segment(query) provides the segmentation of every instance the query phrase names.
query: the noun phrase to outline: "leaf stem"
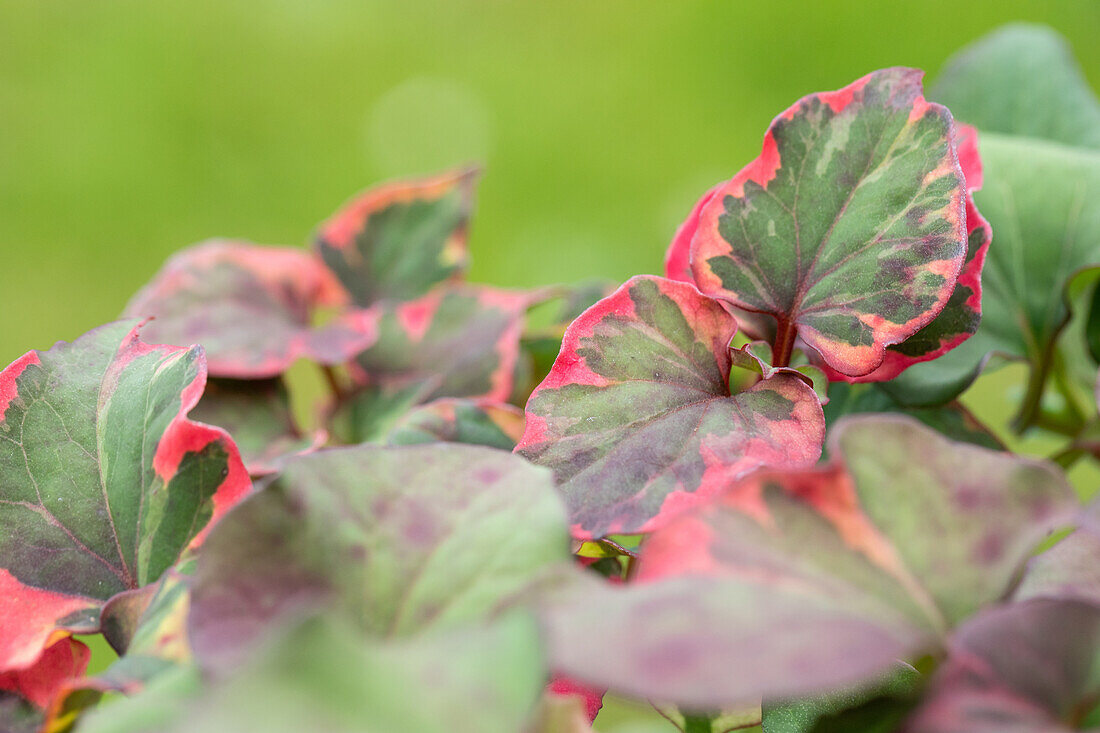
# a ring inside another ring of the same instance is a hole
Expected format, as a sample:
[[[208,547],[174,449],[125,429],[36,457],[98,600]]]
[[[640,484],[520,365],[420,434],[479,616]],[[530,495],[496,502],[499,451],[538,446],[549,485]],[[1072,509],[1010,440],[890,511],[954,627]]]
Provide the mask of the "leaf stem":
[[[711,733],[712,729],[712,720],[710,716],[684,713],[684,733]]]
[[[1026,429],[1034,424],[1040,412],[1043,394],[1049,370],[1049,359],[1043,359],[1040,363],[1032,368],[1029,373],[1027,389],[1018,414],[1012,421],[1012,428],[1018,434],[1023,433]]]
[[[773,367],[785,367],[789,366],[797,335],[797,327],[791,319],[785,316],[778,316],[776,337],[773,346]]]

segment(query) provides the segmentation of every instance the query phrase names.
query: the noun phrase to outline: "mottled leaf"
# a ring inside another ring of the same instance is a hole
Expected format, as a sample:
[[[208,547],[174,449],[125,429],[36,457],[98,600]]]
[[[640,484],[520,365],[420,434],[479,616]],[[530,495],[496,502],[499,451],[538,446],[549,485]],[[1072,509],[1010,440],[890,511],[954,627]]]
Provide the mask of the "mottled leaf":
[[[974,198],[996,233],[997,242],[989,254],[983,282],[983,321],[975,336],[948,356],[910,369],[888,388],[897,398],[914,405],[951,399],[972,383],[991,353],[1028,361],[1032,371],[1024,412],[1032,412],[1044,387],[1054,346],[1069,318],[1066,290],[1075,274],[1100,262],[1100,134],[1092,121],[1100,115],[1100,104],[1067,54],[1066,46],[1049,30],[1013,25],[979,41],[948,64],[936,92],[962,118],[983,128],[981,148],[985,186]],[[1025,425],[1033,415],[1021,414],[1017,424]]]
[[[949,657],[937,673],[925,702],[900,730],[905,733],[1053,733],[1080,729],[1085,716],[1096,706],[1100,690],[1100,607],[1080,601],[1042,598],[1012,604],[987,611],[960,628],[952,639]]]
[[[461,443],[486,446],[511,451],[523,435],[524,417],[522,410],[508,404],[476,401],[463,399],[443,398],[415,408],[399,418],[385,441],[392,445],[404,445],[437,442]]]
[[[1001,27],[964,48],[948,61],[932,89],[931,97],[950,107],[956,117],[985,131],[1040,138],[1072,146],[1100,149],[1100,102],[1086,80],[1066,41],[1051,28],[1037,25],[1013,24]]]
[[[568,506],[576,538],[596,538],[610,534],[649,532],[678,512],[706,500],[749,471],[763,465],[807,465],[818,459],[824,426],[817,396],[801,379],[783,373],[732,397],[729,392],[730,355],[727,347],[737,325],[718,302],[700,294],[693,286],[661,278],[638,276],[588,310],[569,327],[553,369],[528,402],[526,430],[517,452],[552,471]]]
[[[369,305],[381,299],[411,300],[424,295],[436,284],[460,274],[467,263],[466,237],[476,178],[476,171],[466,170],[421,180],[388,183],[369,190],[354,199],[321,226],[315,241],[315,250],[359,305]]]
[[[1056,467],[964,444],[954,444],[910,419],[883,416],[846,419],[830,435],[831,464],[810,470],[759,470],[726,492],[704,511],[683,515],[651,535],[642,547],[636,583],[622,589],[599,586],[572,590],[561,603],[547,603],[549,649],[554,667],[578,679],[637,696],[668,700],[692,709],[712,709],[760,699],[790,699],[841,691],[879,679],[901,659],[911,659],[942,648],[950,628],[983,606],[1003,598],[1039,540],[1077,514],[1074,493]]]
[[[354,364],[356,374],[362,384],[389,389],[403,389],[411,385],[424,384],[421,399],[428,400],[440,397],[471,397],[503,402],[511,395],[525,312],[531,299],[527,293],[495,289],[483,286],[457,286],[438,289],[418,300],[385,306],[380,316],[377,341],[357,358]]]
[[[323,444],[327,436],[322,432],[306,435],[300,430],[293,416],[286,387],[281,379],[251,380],[214,379],[209,381],[202,399],[192,414],[194,418],[223,428],[234,437],[249,473],[255,477],[275,472],[288,457],[317,448]]]
[[[900,343],[929,323],[943,308],[952,294],[966,254],[965,182],[956,157],[952,119],[946,108],[924,101],[918,70],[896,68],[875,72],[836,92],[809,95],[775,119],[766,135],[761,155],[717,191],[701,212],[690,255],[694,278],[700,289],[744,309],[770,314],[778,320],[779,342],[793,344],[795,334],[821,354],[824,362],[842,374],[860,377],[880,366],[887,346]]]
[[[111,596],[155,582],[188,546],[196,545],[211,524],[251,488],[236,446],[222,430],[189,420],[187,416],[202,395],[206,373],[201,347],[154,346],[141,341],[134,322],[118,322],[94,330],[71,343],[59,343],[47,352],[31,351],[0,373],[0,609],[6,632],[0,640],[0,670],[25,668],[35,661],[56,628],[85,631],[97,629],[99,609]]]
[[[344,362],[371,344],[375,335],[374,315],[367,311],[345,310],[322,326],[314,326],[319,312],[345,303],[347,295],[319,261],[304,251],[292,248],[266,247],[238,241],[213,240],[188,248],[171,257],[154,279],[131,300],[124,313],[129,316],[156,318],[147,326],[147,337],[160,342],[185,345],[198,343],[205,348],[211,374],[218,377],[259,378],[281,375],[297,358],[309,358],[329,365]]]
[[[1051,548],[1031,560],[1026,572],[1014,594],[1016,601],[1042,597],[1073,598],[1092,602],[1100,607],[1100,538],[1093,529],[1086,527],[1076,531]]]
[[[902,406],[878,385],[849,385],[835,384],[830,387],[830,401],[824,409],[827,424],[832,425],[845,415],[871,413],[895,413],[912,417],[951,440],[970,443],[995,450],[1005,450],[1004,446],[994,433],[957,401],[935,407],[920,408]]]
[[[387,448],[371,446],[326,450],[292,460],[277,480],[233,512],[205,544],[194,583],[190,627],[195,652],[206,667],[224,669],[283,620],[324,604],[339,607],[367,634],[388,637],[441,628],[487,616],[516,601],[544,572],[569,558],[563,511],[547,473],[510,454],[477,446],[438,444]]]
[[[972,194],[983,187],[982,166],[978,151],[977,131],[968,125],[956,125],[956,143],[958,160],[966,183],[966,220],[967,242],[966,258],[951,295],[943,309],[932,321],[900,343],[888,347],[882,363],[871,373],[858,377],[851,377],[824,366],[826,372],[832,380],[855,382],[884,381],[892,379],[914,364],[936,359],[956,348],[974,334],[981,322],[982,302],[981,278],[992,236],[992,229],[975,204]]]

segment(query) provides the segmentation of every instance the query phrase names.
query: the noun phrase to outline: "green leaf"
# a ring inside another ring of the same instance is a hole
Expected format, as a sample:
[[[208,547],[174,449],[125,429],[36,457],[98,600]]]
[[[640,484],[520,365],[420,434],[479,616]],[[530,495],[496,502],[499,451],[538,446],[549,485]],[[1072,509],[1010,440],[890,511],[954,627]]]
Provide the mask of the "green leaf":
[[[0,604],[9,632],[0,644],[0,670],[31,664],[55,628],[86,631],[98,629],[99,608],[112,596],[155,582],[187,547],[196,545],[212,522],[250,490],[250,483],[235,445],[224,431],[187,419],[202,394],[206,373],[201,347],[153,346],[140,341],[135,322],[118,322],[94,330],[71,343],[59,343],[47,352],[30,352],[0,373]]]
[[[744,309],[775,316],[782,348],[790,349],[796,335],[820,354],[826,365],[847,376],[872,373],[884,360],[886,347],[904,341],[930,322],[943,309],[954,290],[967,253],[966,184],[957,160],[952,119],[946,108],[923,100],[919,70],[896,68],[874,72],[839,91],[808,96],[777,117],[766,134],[762,154],[717,191],[702,210],[691,246],[691,270],[700,289]],[[778,353],[777,363],[786,365],[786,354]]]
[[[126,316],[154,318],[145,329],[147,337],[162,343],[203,345],[213,376],[251,379],[279,376],[298,358],[309,358],[325,364],[344,363],[375,340],[374,313],[347,309],[320,327],[313,323],[324,311],[346,305],[347,294],[312,254],[295,248],[266,247],[239,241],[211,240],[184,250],[171,257],[154,279],[131,300],[125,311]]]
[[[1088,84],[1065,39],[1048,26],[1012,24],[1002,27],[974,42],[949,59],[929,96],[948,106],[956,117],[985,131],[1038,138],[1073,146],[1100,149],[1100,102]]]
[[[388,183],[369,190],[354,199],[321,226],[315,242],[315,250],[359,305],[370,305],[382,299],[411,300],[427,294],[432,287],[461,273],[467,264],[466,237],[477,171],[465,170],[426,179]]]
[[[201,689],[188,679],[110,706],[89,717],[80,733],[185,733],[237,733],[241,731],[355,733],[366,731],[416,731],[420,733],[484,733],[488,731],[520,731],[538,699],[545,677],[537,626],[524,614],[510,614],[495,623],[482,626],[464,626],[450,632],[408,639],[363,641],[346,621],[329,617],[313,617],[281,633],[231,677]]]
[[[436,442],[447,442],[480,445],[511,451],[522,436],[524,425],[523,412],[511,405],[501,403],[483,402],[461,399],[443,398],[418,407],[399,418],[385,440],[389,445],[406,445]]]
[[[337,607],[369,636],[392,637],[451,627],[500,612],[570,556],[562,508],[547,473],[508,453],[476,446],[435,444],[387,448],[368,445],[322,451],[292,460],[276,481],[242,505],[211,535],[200,558],[193,590],[190,632],[196,654],[206,667],[224,668],[239,658],[276,623],[322,605]]]
[[[737,325],[717,301],[702,295],[691,285],[662,278],[639,275],[589,309],[568,328],[553,370],[528,401],[526,431],[516,451],[538,464],[551,468],[568,507],[577,539],[651,531],[677,513],[714,495],[735,479],[762,465],[808,465],[818,459],[824,426],[817,395],[798,377],[782,373],[734,396],[729,393],[730,354],[727,348]]]
[[[204,396],[193,412],[193,417],[204,422],[224,428],[235,439],[250,475],[259,476],[273,473],[291,456],[317,448],[325,439],[324,434],[302,435],[293,416],[286,387],[282,379],[252,380],[215,379],[208,382]]]

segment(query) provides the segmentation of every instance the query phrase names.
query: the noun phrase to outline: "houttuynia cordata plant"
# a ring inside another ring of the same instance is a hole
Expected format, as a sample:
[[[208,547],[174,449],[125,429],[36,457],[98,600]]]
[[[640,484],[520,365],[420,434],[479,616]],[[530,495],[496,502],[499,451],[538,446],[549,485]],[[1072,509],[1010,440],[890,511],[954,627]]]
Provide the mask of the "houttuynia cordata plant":
[[[320,224],[310,250],[213,239],[176,254],[126,308],[120,320],[17,360],[0,373],[0,729],[7,731],[305,731],[575,733],[590,731],[605,694],[652,703],[664,728],[697,731],[979,733],[1100,729],[1100,509],[1082,502],[1065,469],[1100,457],[1096,385],[1100,362],[1100,105],[1059,37],[1040,27],[1007,26],[953,56],[926,97],[920,70],[889,68],[793,103],[765,131],[760,156],[702,195],[670,243],[663,274],[516,292],[466,282],[467,232],[479,173],[472,169],[373,187]],[[1012,359],[1027,366],[1013,429],[1048,432],[1064,445],[1049,461],[1014,454],[957,399],[981,373]],[[104,672],[88,677],[86,634],[102,634],[120,657]],[[325,394],[303,394],[287,369],[304,359],[314,364]]]

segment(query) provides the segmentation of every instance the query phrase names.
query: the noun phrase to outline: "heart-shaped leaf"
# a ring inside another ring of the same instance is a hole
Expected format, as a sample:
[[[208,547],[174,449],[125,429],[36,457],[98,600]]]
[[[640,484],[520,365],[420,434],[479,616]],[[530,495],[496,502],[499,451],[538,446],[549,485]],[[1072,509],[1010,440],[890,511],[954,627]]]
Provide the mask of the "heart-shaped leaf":
[[[118,322],[94,330],[71,343],[59,343],[47,352],[31,351],[0,373],[0,614],[5,620],[5,633],[0,641],[0,671],[33,665],[55,629],[96,630],[100,607],[114,595],[152,583],[189,547],[198,543],[208,527],[251,487],[236,447],[224,431],[187,419],[202,394],[206,373],[201,347],[152,346],[140,340],[135,322]]]
[[[212,240],[187,249],[171,257],[156,277],[131,300],[124,313],[129,316],[155,318],[146,329],[147,337],[166,343],[199,344],[205,348],[211,375],[223,377],[260,378],[281,375],[297,358],[309,358],[327,364],[343,363],[368,346],[374,340],[374,316],[368,311],[346,310],[321,328],[313,325],[317,311],[346,303],[347,295],[322,264],[308,252],[292,248],[266,247],[238,241]]]
[[[249,473],[254,476],[268,475],[276,471],[288,457],[320,447],[327,437],[323,431],[312,435],[303,434],[292,415],[290,402],[286,387],[281,379],[247,380],[213,379],[208,382],[202,399],[191,416],[203,422],[221,427],[231,434],[238,446]]]
[[[1100,653],[1100,607],[1077,600],[1042,598],[1008,605],[987,611],[960,628],[953,637],[949,657],[938,672],[921,707],[901,728],[902,733],[1053,733],[1082,729],[1084,718],[1096,708],[1100,690],[1096,672]]]
[[[638,276],[582,314],[566,331],[561,352],[549,375],[528,400],[526,431],[516,451],[538,464],[551,468],[567,503],[576,538],[596,538],[610,534],[649,532],[679,512],[711,497],[735,479],[762,465],[808,465],[819,458],[824,426],[820,405],[812,389],[797,377],[785,373],[759,383],[746,392],[730,396],[728,384],[731,363],[728,346],[737,324],[717,301],[702,295],[691,285],[662,278]]]
[[[714,506],[696,514],[687,514],[649,536],[639,557],[638,585],[573,590],[566,603],[548,605],[549,646],[555,668],[580,680],[643,697],[661,698],[696,709],[715,709],[735,703],[823,694],[875,682],[900,660],[943,648],[948,630],[980,608],[1003,597],[1039,540],[1077,514],[1075,494],[1056,467],[964,444],[955,444],[908,418],[878,416],[846,419],[830,433],[830,465],[805,471],[758,471],[723,494]]]
[[[441,397],[469,397],[504,402],[511,394],[526,310],[530,302],[530,294],[479,286],[456,286],[438,289],[418,300],[383,306],[378,323],[378,339],[357,358],[353,366],[359,381],[368,386],[392,389],[421,384],[419,400],[429,400]]]
[[[190,628],[194,650],[206,667],[223,669],[237,660],[278,622],[324,604],[342,609],[366,634],[387,637],[446,627],[492,614],[517,600],[547,570],[567,560],[568,545],[563,513],[548,473],[508,453],[476,446],[438,444],[387,448],[368,446],[321,451],[292,460],[277,480],[232,513],[205,543],[194,584]]]
[[[870,373],[882,363],[887,346],[900,343],[929,323],[949,301],[966,254],[965,182],[956,157],[952,119],[946,108],[923,100],[919,70],[895,68],[874,72],[839,91],[807,96],[778,117],[766,133],[762,154],[717,191],[701,211],[690,254],[694,278],[700,289],[744,309],[773,315],[778,321],[777,365],[784,366],[796,336],[820,353],[824,362],[843,375],[858,376]]]
[[[359,305],[369,305],[381,299],[411,300],[424,295],[436,284],[460,274],[465,268],[467,260],[466,238],[476,176],[476,171],[466,170],[428,179],[388,183],[369,190],[353,200],[322,225],[315,242],[316,251]]]

